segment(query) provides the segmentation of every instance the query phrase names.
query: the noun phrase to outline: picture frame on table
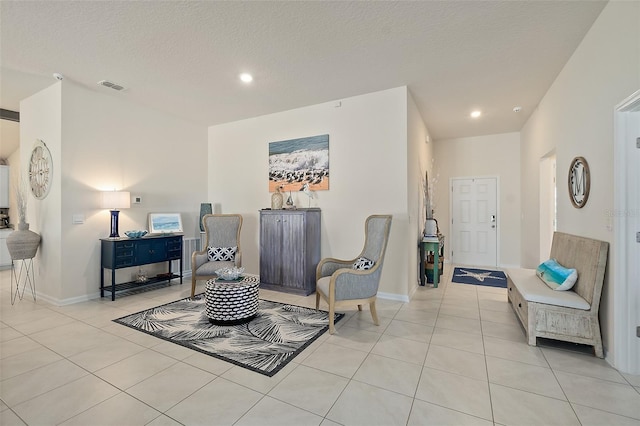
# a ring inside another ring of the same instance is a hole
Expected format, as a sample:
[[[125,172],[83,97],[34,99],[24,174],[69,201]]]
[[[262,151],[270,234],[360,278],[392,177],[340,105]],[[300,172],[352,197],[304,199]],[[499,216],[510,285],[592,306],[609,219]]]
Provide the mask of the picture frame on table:
[[[149,234],[183,233],[183,227],[180,213],[150,213],[148,218],[149,224]]]

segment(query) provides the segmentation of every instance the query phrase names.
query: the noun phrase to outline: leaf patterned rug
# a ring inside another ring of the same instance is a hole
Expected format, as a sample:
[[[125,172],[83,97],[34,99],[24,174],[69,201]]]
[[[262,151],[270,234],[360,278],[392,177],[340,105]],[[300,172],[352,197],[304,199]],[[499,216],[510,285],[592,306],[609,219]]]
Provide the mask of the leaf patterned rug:
[[[193,299],[186,298],[120,318],[113,321],[151,335],[186,347],[268,376],[272,376],[285,366],[297,355],[328,329],[328,313],[324,311],[260,299],[257,316],[245,324],[224,326],[211,324],[205,313],[205,299],[202,294]],[[336,323],[345,315],[337,313],[334,318]]]

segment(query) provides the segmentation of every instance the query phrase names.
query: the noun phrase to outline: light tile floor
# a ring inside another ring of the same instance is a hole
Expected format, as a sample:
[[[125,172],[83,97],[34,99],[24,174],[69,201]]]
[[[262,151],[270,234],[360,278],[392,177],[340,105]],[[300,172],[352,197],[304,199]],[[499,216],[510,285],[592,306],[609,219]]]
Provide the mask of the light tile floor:
[[[0,425],[13,425],[326,425],[640,425],[640,376],[621,374],[596,357],[554,348],[529,347],[502,289],[450,283],[451,267],[447,266],[440,288],[419,287],[408,304],[379,299],[380,327],[373,326],[369,312],[348,311],[334,336],[323,335],[275,376],[270,378],[114,323],[110,320],[187,296],[191,286],[184,284],[111,300],[107,298],[61,307],[33,301],[29,293],[12,307],[10,303],[10,271],[0,271]],[[313,307],[314,296],[302,297],[263,290],[262,298]]]

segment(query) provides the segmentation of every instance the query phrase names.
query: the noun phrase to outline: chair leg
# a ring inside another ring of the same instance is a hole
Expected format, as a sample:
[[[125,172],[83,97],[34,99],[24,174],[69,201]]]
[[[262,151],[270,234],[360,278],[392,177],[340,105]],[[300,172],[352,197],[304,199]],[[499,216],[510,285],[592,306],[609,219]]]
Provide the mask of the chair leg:
[[[196,279],[195,274],[192,274],[192,284],[191,295],[191,299],[194,299],[195,295]]]
[[[320,291],[316,290],[316,298],[315,309],[317,310],[319,309],[320,297],[321,297],[319,292]]]
[[[335,307],[331,304],[329,304],[329,330],[330,334],[334,334],[335,332]]]
[[[362,311],[362,305],[360,304],[358,305],[357,306],[359,311]]]
[[[377,326],[379,326],[379,322],[378,318],[375,304],[375,300],[371,302],[370,303],[370,309],[374,324]]]

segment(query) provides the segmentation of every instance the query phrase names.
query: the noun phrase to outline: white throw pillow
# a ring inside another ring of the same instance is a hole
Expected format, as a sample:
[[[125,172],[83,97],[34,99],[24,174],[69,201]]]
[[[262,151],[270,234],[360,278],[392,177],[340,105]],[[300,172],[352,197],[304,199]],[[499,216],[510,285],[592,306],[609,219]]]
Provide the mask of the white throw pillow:
[[[353,264],[353,269],[360,270],[366,270],[371,269],[374,265],[374,261],[368,259],[364,257],[359,257]]]
[[[213,247],[209,246],[207,249],[208,261],[235,261],[235,255],[237,250],[237,246],[235,247]]]

